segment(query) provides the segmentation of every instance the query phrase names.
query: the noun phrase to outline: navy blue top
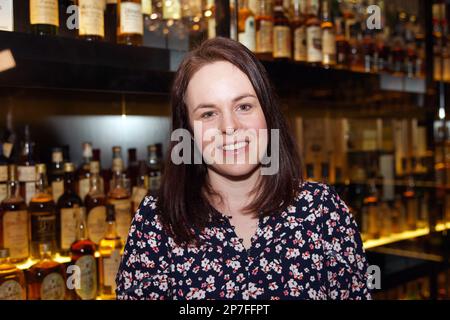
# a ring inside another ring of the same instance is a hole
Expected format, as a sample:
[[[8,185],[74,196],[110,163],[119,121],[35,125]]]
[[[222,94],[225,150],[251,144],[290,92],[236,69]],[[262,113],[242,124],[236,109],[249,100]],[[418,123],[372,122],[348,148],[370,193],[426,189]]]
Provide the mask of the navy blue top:
[[[159,216],[156,212],[157,199],[147,196],[134,216],[116,281],[118,299],[305,299],[371,299],[367,283],[367,261],[356,224],[346,205],[332,187],[314,182],[305,182],[301,186],[293,204],[280,213],[259,219],[257,231],[252,238],[251,246],[247,251],[226,216],[212,220],[208,226],[198,232],[202,241],[200,245],[179,246],[163,229]]]

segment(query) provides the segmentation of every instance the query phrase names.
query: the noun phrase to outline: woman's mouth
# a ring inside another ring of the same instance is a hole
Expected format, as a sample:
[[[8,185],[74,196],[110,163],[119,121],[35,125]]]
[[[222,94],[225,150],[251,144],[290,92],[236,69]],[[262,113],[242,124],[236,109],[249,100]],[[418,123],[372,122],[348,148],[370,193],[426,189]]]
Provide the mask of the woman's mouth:
[[[241,141],[243,142],[238,142],[231,144],[223,145],[222,148],[225,151],[235,151],[246,147],[249,143],[246,141]]]

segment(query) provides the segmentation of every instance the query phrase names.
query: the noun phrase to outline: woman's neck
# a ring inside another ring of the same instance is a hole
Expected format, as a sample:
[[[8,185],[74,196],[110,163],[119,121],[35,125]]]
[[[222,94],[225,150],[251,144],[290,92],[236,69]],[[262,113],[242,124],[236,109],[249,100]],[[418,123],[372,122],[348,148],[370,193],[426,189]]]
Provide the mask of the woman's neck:
[[[240,179],[236,179],[224,176],[214,170],[208,169],[208,175],[207,179],[210,188],[213,192],[213,194],[209,196],[212,205],[218,210],[224,214],[232,216],[238,214],[244,214],[243,209],[252,202],[256,195],[254,191],[260,179],[260,167],[248,175]]]

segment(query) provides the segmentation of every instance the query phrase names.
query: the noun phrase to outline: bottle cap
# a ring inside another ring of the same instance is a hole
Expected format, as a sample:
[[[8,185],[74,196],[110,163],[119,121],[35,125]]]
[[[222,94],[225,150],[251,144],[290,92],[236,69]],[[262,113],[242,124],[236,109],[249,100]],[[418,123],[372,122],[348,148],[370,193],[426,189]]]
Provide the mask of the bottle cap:
[[[63,162],[63,152],[62,148],[57,147],[52,149],[52,162],[54,163]]]
[[[46,172],[46,165],[42,163],[40,163],[36,165],[36,173],[39,174],[45,174]]]
[[[92,156],[92,143],[90,142],[85,142],[82,144],[83,152],[83,157],[86,158],[91,158]]]

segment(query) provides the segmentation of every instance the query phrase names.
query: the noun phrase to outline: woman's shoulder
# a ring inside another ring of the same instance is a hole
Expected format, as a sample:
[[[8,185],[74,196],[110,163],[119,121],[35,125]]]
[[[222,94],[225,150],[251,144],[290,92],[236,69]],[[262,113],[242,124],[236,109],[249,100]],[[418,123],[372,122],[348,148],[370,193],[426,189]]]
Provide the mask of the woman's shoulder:
[[[132,226],[136,228],[145,229],[149,229],[149,228],[162,231],[163,227],[162,221],[160,215],[158,211],[158,198],[154,196],[148,195],[142,201],[139,207],[135,213]]]

